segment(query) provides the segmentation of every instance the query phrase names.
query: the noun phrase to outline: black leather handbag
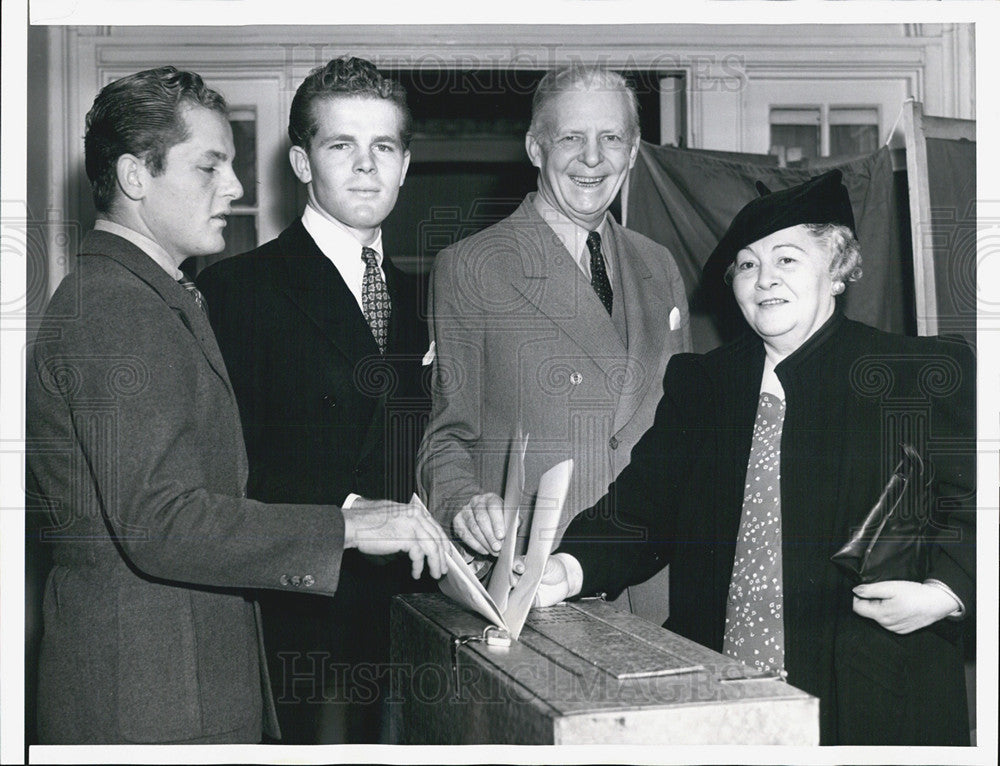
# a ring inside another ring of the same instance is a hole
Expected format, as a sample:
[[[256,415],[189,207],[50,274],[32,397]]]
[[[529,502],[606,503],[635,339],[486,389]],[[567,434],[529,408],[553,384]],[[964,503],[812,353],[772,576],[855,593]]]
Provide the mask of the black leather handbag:
[[[930,541],[927,536],[927,528],[930,517],[927,484],[924,480],[924,463],[916,449],[908,443],[902,443],[903,456],[873,507],[845,545],[830,558],[857,584],[891,580],[906,580],[922,582],[926,577],[929,566]]]

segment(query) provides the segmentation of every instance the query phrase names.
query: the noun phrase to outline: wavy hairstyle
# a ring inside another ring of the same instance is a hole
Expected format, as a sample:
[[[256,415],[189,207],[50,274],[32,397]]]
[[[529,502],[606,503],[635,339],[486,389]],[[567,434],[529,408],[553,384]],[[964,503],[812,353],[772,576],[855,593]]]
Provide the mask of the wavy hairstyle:
[[[832,280],[846,283],[856,281],[862,277],[862,263],[860,243],[850,228],[844,225],[826,223],[828,224],[802,224],[819,244],[827,250],[831,257],[831,261],[829,269]],[[732,283],[736,267],[735,259],[725,271],[724,280],[727,285]]]
[[[165,66],[135,73],[110,83],[101,90],[86,117],[85,150],[85,167],[92,189],[95,206],[99,212],[109,212],[117,195],[117,160],[124,154],[132,154],[141,159],[154,176],[163,171],[166,154],[171,147],[188,139],[190,135],[182,112],[189,106],[200,106],[228,117],[228,107],[222,95],[206,86],[198,74]]]
[[[408,148],[412,134],[412,117],[408,106],[405,88],[398,82],[382,75],[374,64],[364,59],[346,56],[329,61],[326,65],[313,69],[297,89],[290,108],[288,134],[292,144],[308,150],[310,142],[318,130],[314,108],[314,104],[321,100],[337,97],[365,97],[385,99],[395,104],[401,113],[400,139],[404,149]]]

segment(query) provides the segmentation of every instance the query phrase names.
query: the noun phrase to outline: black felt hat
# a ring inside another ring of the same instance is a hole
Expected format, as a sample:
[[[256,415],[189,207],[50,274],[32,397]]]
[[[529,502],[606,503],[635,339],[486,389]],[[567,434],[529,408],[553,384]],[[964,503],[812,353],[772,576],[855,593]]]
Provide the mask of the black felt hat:
[[[800,224],[842,224],[856,233],[855,224],[848,191],[842,183],[842,172],[834,169],[794,187],[772,192],[758,180],[756,185],[760,196],[750,202],[739,211],[706,263],[703,274],[704,284],[714,286],[721,284],[723,275],[741,249],[754,242],[777,231]]]

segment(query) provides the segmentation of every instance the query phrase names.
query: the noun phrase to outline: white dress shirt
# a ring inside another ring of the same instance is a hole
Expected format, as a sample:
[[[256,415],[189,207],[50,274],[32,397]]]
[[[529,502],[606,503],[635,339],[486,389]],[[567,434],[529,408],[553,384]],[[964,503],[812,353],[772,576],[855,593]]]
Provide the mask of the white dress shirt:
[[[362,256],[362,245],[350,230],[342,224],[325,216],[307,204],[302,217],[303,226],[322,252],[335,266],[356,300],[359,309],[363,312],[362,286],[366,266]],[[378,266],[385,281],[381,233],[380,227],[373,241],[367,246],[376,252]]]
[[[536,210],[557,235],[589,282],[592,277],[590,269],[590,252],[586,242],[590,231],[578,225],[545,200],[540,193],[535,193],[533,201]],[[612,254],[610,244],[606,241],[607,214],[605,214],[600,223],[595,229],[601,237],[602,251],[609,283],[613,284]]]

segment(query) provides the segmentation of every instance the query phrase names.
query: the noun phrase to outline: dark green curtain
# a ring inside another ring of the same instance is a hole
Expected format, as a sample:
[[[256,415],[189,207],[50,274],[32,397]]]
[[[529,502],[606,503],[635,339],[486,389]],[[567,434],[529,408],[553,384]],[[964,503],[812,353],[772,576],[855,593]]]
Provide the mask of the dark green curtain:
[[[805,168],[778,168],[771,157],[726,155],[716,152],[659,147],[643,143],[629,181],[627,226],[666,246],[673,254],[685,281],[692,312],[692,334],[695,350],[704,352],[731,338],[745,327],[728,289],[701,284],[701,268],[738,210],[757,195],[754,184],[759,179],[773,190],[794,186],[828,169],[840,167],[851,198],[862,249],[863,278],[848,287],[841,304],[847,316],[886,330],[901,333],[912,331],[912,277],[905,184],[895,180],[888,148],[883,148],[871,154],[847,160],[818,161]]]

